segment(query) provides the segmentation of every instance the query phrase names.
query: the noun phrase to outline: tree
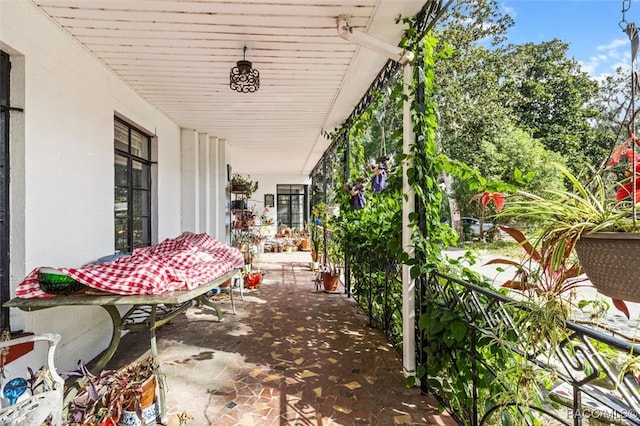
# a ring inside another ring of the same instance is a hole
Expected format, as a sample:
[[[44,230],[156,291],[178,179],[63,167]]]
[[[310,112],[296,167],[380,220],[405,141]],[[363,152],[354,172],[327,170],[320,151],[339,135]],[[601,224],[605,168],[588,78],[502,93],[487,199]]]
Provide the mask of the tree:
[[[594,166],[601,162],[603,153],[606,149],[606,143],[602,142],[601,134],[592,125],[600,113],[592,104],[598,93],[598,83],[581,70],[576,60],[567,57],[568,44],[556,39],[541,44],[527,43],[520,45],[509,45],[502,57],[502,62],[505,66],[500,85],[500,92],[503,102],[513,113],[518,126],[529,131],[534,138],[541,140],[546,147],[571,159],[570,166],[575,170],[580,170],[586,164]]]
[[[450,47],[452,52],[449,58],[437,62],[435,72],[435,83],[441,88],[437,98],[440,125],[439,142],[441,149],[451,157],[471,165],[475,164],[474,158],[480,147],[478,141],[495,136],[506,122],[510,121],[508,108],[503,107],[499,94],[499,69],[501,50],[496,47],[506,38],[506,30],[514,23],[508,15],[501,14],[496,2],[492,0],[482,0],[478,1],[462,0],[453,6],[438,25],[438,37],[441,43]],[[493,50],[484,45],[494,46]]]
[[[512,125],[505,128],[501,135],[490,141],[486,140],[480,142],[481,148],[478,154],[479,171],[482,176],[491,181],[499,181],[519,187],[525,191],[536,194],[541,194],[546,190],[564,190],[562,173],[552,164],[565,162],[560,154],[546,149],[542,142],[531,137],[527,132]],[[469,189],[464,181],[457,181],[455,187],[457,195],[463,199],[470,199],[478,192]],[[467,216],[477,216],[476,205],[465,204],[462,209],[463,214]],[[534,176],[524,184],[515,180],[516,169],[524,176]],[[488,215],[494,212],[490,211]]]

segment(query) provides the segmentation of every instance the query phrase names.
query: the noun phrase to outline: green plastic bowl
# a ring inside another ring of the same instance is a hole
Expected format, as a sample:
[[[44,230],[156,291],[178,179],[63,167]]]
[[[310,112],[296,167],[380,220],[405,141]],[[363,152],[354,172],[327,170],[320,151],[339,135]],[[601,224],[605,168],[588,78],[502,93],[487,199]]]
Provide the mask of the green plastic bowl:
[[[61,295],[66,295],[74,293],[84,288],[84,285],[76,281],[72,278],[60,271],[54,268],[40,268],[38,276],[39,282],[41,289],[47,293]]]

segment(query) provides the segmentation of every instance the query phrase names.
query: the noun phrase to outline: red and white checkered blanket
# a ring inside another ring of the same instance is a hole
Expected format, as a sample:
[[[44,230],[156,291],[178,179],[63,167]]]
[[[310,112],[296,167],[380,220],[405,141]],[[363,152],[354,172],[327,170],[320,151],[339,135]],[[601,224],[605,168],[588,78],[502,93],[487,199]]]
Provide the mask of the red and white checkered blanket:
[[[206,234],[193,234],[185,233],[175,238],[166,240],[156,245],[135,250],[130,257],[123,257],[111,262],[93,264],[78,268],[57,268],[62,272],[88,287],[122,295],[144,294],[154,295],[176,290],[192,289],[209,282],[225,274],[235,268],[241,268],[244,264],[244,258],[240,251],[221,242]],[[40,287],[38,280],[38,272],[40,268],[36,268],[17,286],[16,295],[21,298],[50,297]]]

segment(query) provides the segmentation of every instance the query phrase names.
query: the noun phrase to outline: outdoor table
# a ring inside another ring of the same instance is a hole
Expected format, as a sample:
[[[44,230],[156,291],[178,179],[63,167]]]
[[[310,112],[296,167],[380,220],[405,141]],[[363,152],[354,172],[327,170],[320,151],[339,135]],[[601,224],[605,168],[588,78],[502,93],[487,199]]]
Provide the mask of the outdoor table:
[[[219,321],[223,321],[222,313],[220,307],[211,301],[206,294],[212,290],[218,288],[227,281],[231,280],[230,289],[232,306],[235,313],[233,297],[233,281],[240,272],[240,269],[235,269],[214,280],[190,290],[183,290],[173,291],[156,295],[121,295],[90,289],[69,295],[58,295],[47,298],[15,298],[5,303],[3,307],[16,307],[24,311],[33,311],[62,306],[100,306],[109,314],[113,326],[111,340],[108,347],[92,367],[91,372],[96,373],[103,369],[115,353],[120,342],[122,330],[136,331],[149,330],[151,354],[157,366],[156,375],[159,387],[159,404],[162,423],[166,423],[167,419],[164,375],[160,371],[160,367],[157,357],[156,328],[160,327],[173,319],[193,305],[203,305],[215,309]],[[122,315],[117,306],[129,306],[133,306]],[[76,395],[73,393],[65,398],[66,404]]]

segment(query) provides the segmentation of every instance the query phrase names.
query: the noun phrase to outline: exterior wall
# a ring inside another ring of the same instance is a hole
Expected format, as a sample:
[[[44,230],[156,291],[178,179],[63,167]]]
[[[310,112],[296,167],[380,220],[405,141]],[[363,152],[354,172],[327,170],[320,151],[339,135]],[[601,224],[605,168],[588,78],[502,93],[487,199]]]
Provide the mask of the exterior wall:
[[[252,196],[248,203],[249,208],[255,207],[255,210],[260,217],[263,213],[264,207],[264,194],[274,194],[274,207],[270,208],[266,215],[277,220],[277,184],[303,184],[310,185],[311,181],[309,177],[305,175],[257,175],[251,174],[251,179],[259,181],[258,189]],[[275,234],[276,230],[276,226],[272,226],[268,228],[270,234]]]
[[[114,114],[119,114],[157,137],[157,208],[155,241],[178,235],[181,231],[181,128],[142,99],[63,31],[55,26],[27,0],[0,1],[0,47],[12,55],[12,105],[24,107],[24,113],[12,112],[11,157],[11,269],[12,295],[18,282],[35,267],[42,266],[65,267],[79,266],[113,252],[114,245],[113,224],[113,130]],[[63,339],[57,351],[56,364],[61,371],[72,369],[79,358],[87,362],[107,346],[111,330],[107,314],[100,308],[90,307],[53,308],[29,314],[12,309],[12,329],[23,328],[28,331],[61,333]]]

